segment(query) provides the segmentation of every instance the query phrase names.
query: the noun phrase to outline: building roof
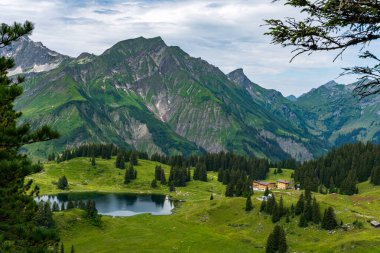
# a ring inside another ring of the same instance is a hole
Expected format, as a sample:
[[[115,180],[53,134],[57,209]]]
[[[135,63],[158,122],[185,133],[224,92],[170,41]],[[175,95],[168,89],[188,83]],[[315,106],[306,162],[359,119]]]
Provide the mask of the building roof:
[[[374,220],[370,222],[372,224],[370,225],[376,226],[380,226],[380,223]]]
[[[262,185],[267,186],[271,184],[275,184],[272,182],[268,182],[258,181],[254,181],[254,183],[257,183]]]
[[[285,180],[277,180],[277,182],[287,184],[291,183]]]

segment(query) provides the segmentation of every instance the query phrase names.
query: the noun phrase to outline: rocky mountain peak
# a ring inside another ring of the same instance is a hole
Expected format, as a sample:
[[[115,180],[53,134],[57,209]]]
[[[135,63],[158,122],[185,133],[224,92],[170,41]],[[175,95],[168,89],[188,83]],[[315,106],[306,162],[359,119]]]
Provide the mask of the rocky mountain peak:
[[[228,74],[227,75],[230,80],[237,84],[238,84],[243,87],[247,88],[248,85],[249,87],[252,83],[245,74],[243,69],[241,68],[239,68],[233,71]]]
[[[58,53],[45,47],[41,42],[36,42],[32,41],[29,37],[25,36],[16,41],[9,46],[1,49],[0,50],[0,56],[4,56],[14,58],[16,67],[8,73],[12,75],[30,73],[43,72],[51,70],[55,68],[63,61],[69,57]]]

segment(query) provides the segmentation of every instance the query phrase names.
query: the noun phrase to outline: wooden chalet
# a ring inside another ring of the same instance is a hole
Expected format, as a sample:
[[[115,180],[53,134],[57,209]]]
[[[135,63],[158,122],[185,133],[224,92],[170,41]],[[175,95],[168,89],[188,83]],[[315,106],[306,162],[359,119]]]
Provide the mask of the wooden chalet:
[[[277,183],[277,189],[281,189],[284,190],[289,188],[290,184],[291,183],[285,180],[277,180],[276,185]]]
[[[276,183],[272,182],[255,181],[253,181],[253,189],[256,190],[260,190],[264,191],[267,187],[269,190],[277,188],[276,187]]]

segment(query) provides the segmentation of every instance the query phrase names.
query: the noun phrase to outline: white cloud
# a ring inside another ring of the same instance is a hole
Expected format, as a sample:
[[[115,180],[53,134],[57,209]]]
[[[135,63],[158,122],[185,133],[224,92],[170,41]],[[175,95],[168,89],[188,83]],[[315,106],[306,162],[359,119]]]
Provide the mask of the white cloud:
[[[356,50],[349,51],[342,60],[333,63],[334,54],[316,54],[309,57],[305,56],[298,57],[293,63],[289,63],[291,56],[290,49],[270,44],[270,38],[263,35],[267,28],[262,26],[264,19],[287,16],[297,16],[296,11],[278,3],[274,4],[269,0],[237,0],[233,1],[221,0],[216,1],[206,0],[167,1],[149,0],[136,0],[132,1],[112,0],[75,1],[71,0],[44,0],[40,1],[28,0],[2,0],[0,4],[0,10],[3,22],[22,21],[26,19],[34,22],[36,26],[32,39],[43,42],[49,48],[68,55],[76,56],[83,52],[99,54],[120,40],[142,36],[147,37],[161,36],[167,44],[179,46],[191,55],[197,57],[201,57],[227,72],[243,66],[247,75],[254,81],[267,88],[274,88],[288,95],[292,93],[298,95],[314,87],[322,84],[338,76],[342,66],[349,66],[357,63]],[[351,77],[343,81],[352,81]]]

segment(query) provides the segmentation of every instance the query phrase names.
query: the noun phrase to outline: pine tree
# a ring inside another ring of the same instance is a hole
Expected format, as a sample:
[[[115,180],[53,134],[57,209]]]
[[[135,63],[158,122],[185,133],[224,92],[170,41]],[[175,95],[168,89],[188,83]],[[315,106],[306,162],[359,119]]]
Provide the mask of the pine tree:
[[[331,207],[329,207],[325,210],[324,215],[322,221],[322,228],[327,230],[331,230],[336,228],[338,225],[334,211],[335,210]]]
[[[67,208],[67,210],[75,208],[74,207],[74,203],[70,200],[69,199],[67,206],[66,210]]]
[[[151,188],[157,188],[158,187],[157,182],[156,178],[155,180],[154,178],[151,183]]]
[[[316,199],[314,196],[312,207],[312,220],[314,224],[319,224],[321,220],[321,216],[319,204],[318,204]]]
[[[375,185],[380,185],[380,166],[375,166],[372,171],[371,176],[371,183]]]
[[[285,231],[284,231],[282,227],[280,227],[279,233],[278,250],[279,253],[286,253],[288,248],[287,244]]]
[[[169,190],[170,192],[174,192],[175,191],[175,187],[173,181],[170,181],[169,184]]]
[[[286,215],[286,223],[289,223],[290,222],[290,218],[288,212]]]
[[[54,200],[52,211],[55,212],[60,211],[60,209],[58,203],[55,201]]]
[[[211,200],[215,199],[214,198],[213,194],[211,194],[210,199]]]
[[[52,228],[54,225],[54,223],[50,206],[50,203],[48,202],[39,202],[37,212],[34,217],[34,221],[37,226],[48,228]]]
[[[266,253],[276,253],[276,243],[273,232],[268,236],[267,240],[266,249]]]
[[[268,214],[272,214],[273,212],[274,207],[276,206],[277,209],[277,204],[274,194],[272,194],[268,199],[266,205],[266,211]]]
[[[92,156],[91,161],[91,166],[94,166],[92,167],[96,166],[96,161],[95,156]]]
[[[68,189],[68,181],[66,177],[65,176],[61,176],[63,177],[60,177],[57,183],[57,185],[58,189],[59,189],[63,190]]]
[[[297,203],[296,204],[295,210],[295,214],[298,215],[302,213],[304,209],[304,196],[305,195],[301,194]]]
[[[234,193],[234,189],[233,184],[232,185],[231,183],[227,185],[226,188],[225,196],[228,197],[233,197]]]
[[[134,168],[132,164],[129,164],[128,168],[125,173],[124,180],[124,184],[127,184],[133,180],[137,178],[137,172]]]
[[[275,202],[272,209],[271,214],[272,212],[272,222],[275,223],[279,221],[281,217],[280,214],[279,208],[276,202]]]
[[[48,228],[42,228],[38,237],[34,233],[37,229],[33,218],[38,210],[34,204],[33,195],[38,192],[38,188],[31,189],[32,185],[32,180],[24,180],[27,176],[42,171],[42,164],[33,164],[27,155],[20,153],[20,148],[25,145],[58,138],[58,133],[52,131],[49,127],[45,126],[32,131],[29,124],[22,123],[17,120],[23,115],[13,109],[14,102],[21,95],[23,90],[20,84],[25,80],[21,77],[13,78],[8,77],[8,71],[15,66],[14,61],[4,56],[0,56],[0,63],[0,165],[0,225],[0,252],[41,252],[46,251],[49,245],[53,245],[57,237],[57,233]],[[25,35],[31,34],[34,27],[32,23],[27,21],[24,24],[16,23],[10,26],[4,23],[0,25],[0,49],[8,46],[14,41]],[[25,194],[27,192],[32,194]]]
[[[301,213],[299,220],[299,224],[298,222],[299,227],[307,227],[308,225],[307,219],[305,217],[303,213]]]
[[[331,193],[335,193],[336,191],[334,182],[333,177],[330,177],[329,186],[329,191],[330,195]]]
[[[251,211],[253,208],[252,199],[251,201],[251,196],[248,196],[246,200],[246,204],[245,209],[247,211]]]
[[[137,152],[133,151],[130,156],[130,164],[133,166],[138,165],[138,156]]]
[[[307,222],[312,221],[313,215],[313,211],[311,202],[310,198],[308,198],[305,205],[304,204],[304,209],[303,214]]]
[[[191,169],[189,168],[187,168],[187,180],[185,181],[190,182],[191,180]]]
[[[61,244],[61,248],[60,253],[64,253],[65,252],[64,248],[64,244],[62,242]]]
[[[157,165],[155,167],[155,179],[157,180],[161,180],[161,172],[162,170],[161,166]]]
[[[118,152],[116,157],[115,164],[116,168],[123,169],[125,169],[125,152],[121,150],[118,151],[120,152]]]
[[[161,170],[160,182],[162,185],[166,185],[167,183],[167,182],[164,170],[162,168]]]
[[[268,236],[266,248],[266,253],[275,253],[277,252],[282,253],[286,253],[287,251],[288,246],[287,245],[285,232],[281,226],[280,225],[276,225],[274,228],[273,232]]]
[[[345,178],[340,186],[340,192],[341,194],[352,195],[356,193],[357,186],[356,188],[357,178],[356,173],[354,170],[350,170],[346,178]]]
[[[278,207],[280,218],[285,215],[287,211],[284,206],[283,199],[282,195],[280,198]]]

